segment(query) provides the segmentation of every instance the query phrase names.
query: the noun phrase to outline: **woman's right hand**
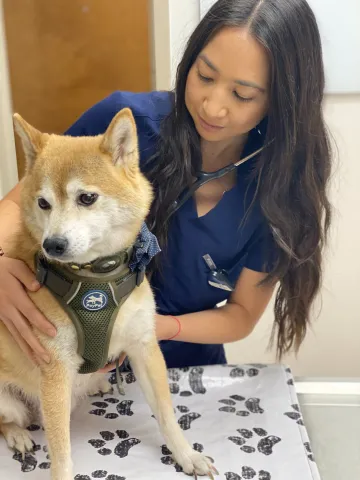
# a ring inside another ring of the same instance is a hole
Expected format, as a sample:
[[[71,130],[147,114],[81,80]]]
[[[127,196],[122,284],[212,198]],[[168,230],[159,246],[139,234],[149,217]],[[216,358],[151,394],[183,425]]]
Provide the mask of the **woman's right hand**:
[[[0,259],[0,318],[22,350],[31,359],[37,363],[50,362],[50,356],[33,333],[31,326],[33,326],[50,336],[55,336],[57,332],[55,328],[36,307],[28,295],[26,289],[34,293],[41,288],[30,268],[23,261],[2,256]]]

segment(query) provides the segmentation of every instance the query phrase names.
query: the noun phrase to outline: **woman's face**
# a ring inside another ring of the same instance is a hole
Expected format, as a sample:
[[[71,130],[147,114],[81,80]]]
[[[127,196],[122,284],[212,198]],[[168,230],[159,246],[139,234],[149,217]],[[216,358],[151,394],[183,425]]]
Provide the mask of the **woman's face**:
[[[200,137],[208,141],[227,141],[247,133],[252,129],[266,116],[268,105],[270,66],[265,49],[251,35],[246,29],[232,28],[224,28],[212,39],[199,55],[189,72],[186,85],[185,100],[187,108],[193,119]]]

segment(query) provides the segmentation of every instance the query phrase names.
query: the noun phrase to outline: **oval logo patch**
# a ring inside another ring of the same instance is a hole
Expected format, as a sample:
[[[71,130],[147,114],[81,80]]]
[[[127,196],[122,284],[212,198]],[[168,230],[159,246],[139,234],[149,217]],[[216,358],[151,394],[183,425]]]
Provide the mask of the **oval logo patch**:
[[[82,304],[85,309],[89,311],[97,311],[102,309],[105,308],[108,302],[108,298],[107,294],[103,291],[99,290],[94,290],[87,292],[82,298]]]

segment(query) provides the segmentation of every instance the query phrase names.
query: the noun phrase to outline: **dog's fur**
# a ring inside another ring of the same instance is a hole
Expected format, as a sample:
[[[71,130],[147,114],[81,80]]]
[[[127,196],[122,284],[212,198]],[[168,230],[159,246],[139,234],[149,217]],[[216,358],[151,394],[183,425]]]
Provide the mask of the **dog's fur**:
[[[55,235],[66,238],[69,243],[64,256],[57,261],[84,263],[120,251],[133,243],[148,212],[152,197],[151,187],[140,171],[136,126],[130,110],[125,108],[115,116],[104,135],[74,138],[65,136],[43,134],[28,124],[18,115],[14,116],[15,127],[22,141],[27,161],[27,169],[22,188],[22,219],[17,241],[8,256],[22,260],[34,271],[34,253],[42,248],[44,240]],[[11,447],[23,452],[32,449],[31,436],[25,428],[32,420],[32,416],[38,409],[45,428],[51,460],[51,479],[56,480],[73,480],[72,470],[69,423],[71,411],[83,395],[110,391],[110,386],[104,376],[98,373],[83,375],[77,373],[83,359],[77,354],[77,335],[71,320],[49,291],[44,287],[35,293],[29,292],[31,299],[57,329],[56,338],[48,337],[35,328],[34,332],[51,356],[50,364],[33,365],[19,347],[5,326],[0,321],[0,430]],[[114,361],[123,351],[128,355],[133,369],[175,460],[180,464],[186,473],[211,474],[212,467],[207,457],[193,450],[186,440],[175,418],[168,385],[166,366],[157,342],[154,325],[155,305],[149,284],[146,280],[135,289],[120,310],[112,334],[109,351],[109,361]],[[85,192],[98,193],[98,199],[91,207],[84,207],[77,204],[78,195]],[[43,197],[52,206],[48,211],[38,207],[38,197]]]

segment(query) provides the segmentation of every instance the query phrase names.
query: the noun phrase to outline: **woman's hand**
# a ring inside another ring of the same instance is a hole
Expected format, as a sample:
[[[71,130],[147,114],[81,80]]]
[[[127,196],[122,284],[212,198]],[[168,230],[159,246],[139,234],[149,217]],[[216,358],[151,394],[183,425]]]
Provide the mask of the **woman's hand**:
[[[50,356],[33,333],[31,326],[36,327],[44,333],[50,336],[56,336],[56,329],[44,316],[36,307],[27,294],[26,289],[32,292],[36,292],[40,288],[40,284],[37,282],[34,274],[24,262],[3,256],[0,256],[0,321],[2,321],[21,349],[29,358],[37,363],[45,362],[50,363]]]

